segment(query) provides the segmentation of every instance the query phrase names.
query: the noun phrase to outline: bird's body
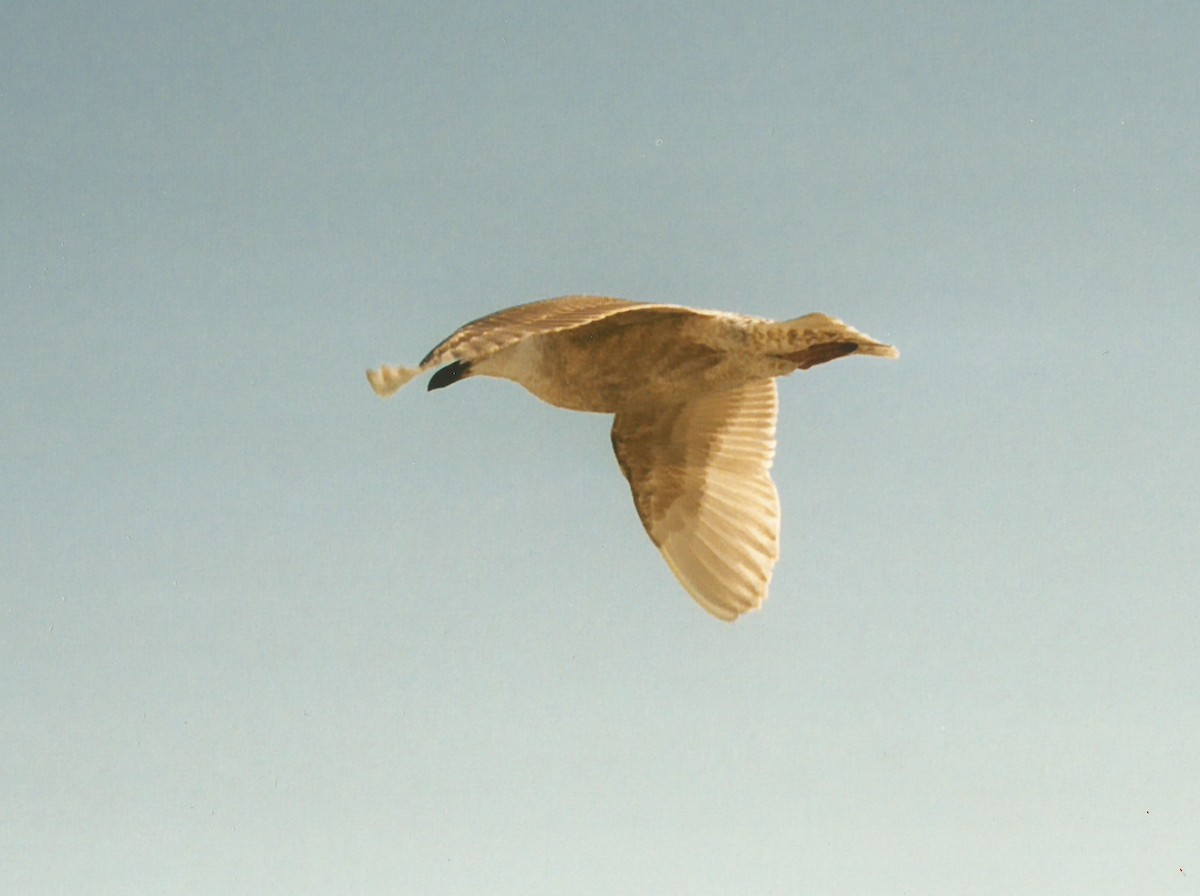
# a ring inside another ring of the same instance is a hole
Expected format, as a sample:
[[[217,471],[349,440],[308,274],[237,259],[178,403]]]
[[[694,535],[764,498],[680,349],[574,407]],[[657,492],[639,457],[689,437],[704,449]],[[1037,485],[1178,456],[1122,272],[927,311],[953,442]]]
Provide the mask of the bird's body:
[[[853,353],[896,358],[896,350],[820,313],[780,323],[741,315],[599,297],[573,296],[517,306],[468,323],[432,350],[417,368],[383,367],[367,374],[375,391],[386,398],[423,371],[441,366],[428,385],[431,390],[477,374],[513,380],[547,403],[570,410],[615,413],[612,442],[646,530],[686,589],[710,613],[727,621],[762,604],[778,552],[779,508],[770,470],[775,448],[776,391],[773,378]]]

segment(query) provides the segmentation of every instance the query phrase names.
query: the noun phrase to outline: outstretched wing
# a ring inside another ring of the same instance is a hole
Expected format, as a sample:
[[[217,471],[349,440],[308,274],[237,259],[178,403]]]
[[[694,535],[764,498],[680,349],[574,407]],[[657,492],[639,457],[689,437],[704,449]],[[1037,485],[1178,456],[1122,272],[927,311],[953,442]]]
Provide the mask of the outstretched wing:
[[[590,296],[568,296],[518,305],[486,316],[465,324],[431,350],[416,368],[383,366],[366,374],[376,393],[384,397],[392,394],[416,376],[429,369],[456,360],[477,361],[507,346],[531,336],[574,328],[638,307],[652,307],[652,303],[642,303],[613,298]]]
[[[530,336],[574,328],[605,318],[622,311],[648,304],[619,299],[593,296],[568,296],[519,305],[491,314],[465,324],[429,352],[421,363],[422,367],[461,358],[472,360],[491,354],[500,349]]]
[[[631,486],[635,506],[650,537],[682,585],[705,610],[728,622],[759,606],[765,598],[778,551],[780,516],[777,492],[770,476],[775,446],[777,395],[774,380],[762,380],[672,406],[616,414],[611,437],[620,467]]]

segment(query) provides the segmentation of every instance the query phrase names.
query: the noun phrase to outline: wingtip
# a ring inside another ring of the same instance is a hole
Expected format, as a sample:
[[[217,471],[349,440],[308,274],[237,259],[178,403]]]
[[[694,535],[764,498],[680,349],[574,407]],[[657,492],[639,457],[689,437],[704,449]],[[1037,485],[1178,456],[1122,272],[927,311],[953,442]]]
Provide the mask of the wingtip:
[[[382,365],[378,370],[367,370],[366,375],[373,390],[382,398],[386,398],[392,395],[414,378],[421,372],[420,368],[407,368]]]
[[[737,623],[748,615],[762,609],[762,601],[748,606],[732,608],[721,612],[716,612],[706,606],[703,607],[715,618],[729,625],[733,625]]]

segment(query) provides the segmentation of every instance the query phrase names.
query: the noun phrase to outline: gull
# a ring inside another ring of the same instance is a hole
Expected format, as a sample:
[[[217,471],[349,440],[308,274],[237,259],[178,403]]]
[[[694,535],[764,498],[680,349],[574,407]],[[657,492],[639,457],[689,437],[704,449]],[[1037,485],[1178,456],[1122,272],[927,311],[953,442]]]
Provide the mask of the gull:
[[[428,383],[429,392],[477,375],[513,380],[546,403],[569,410],[615,414],[610,438],[621,470],[630,485],[634,505],[649,536],[684,589],[711,615],[729,622],[763,604],[778,555],[780,512],[777,490],[771,478],[778,402],[774,379],[852,354],[896,359],[898,351],[825,314],[814,313],[783,322],[738,314],[593,296],[566,296],[515,306],[467,323],[431,350],[416,368],[383,366],[366,374],[376,394],[387,398],[421,373],[439,367]]]

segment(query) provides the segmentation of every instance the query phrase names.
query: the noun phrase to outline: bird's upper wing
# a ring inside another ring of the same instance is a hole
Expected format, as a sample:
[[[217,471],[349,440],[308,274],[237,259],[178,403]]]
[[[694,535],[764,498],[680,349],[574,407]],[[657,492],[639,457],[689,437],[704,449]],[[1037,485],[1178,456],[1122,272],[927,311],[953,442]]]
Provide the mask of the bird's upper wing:
[[[565,330],[584,325],[635,307],[650,307],[645,303],[595,296],[568,296],[519,305],[496,312],[465,324],[429,352],[421,363],[422,367],[459,359],[475,360],[530,336]]]
[[[634,502],[647,532],[684,588],[712,615],[730,621],[763,603],[777,556],[780,519],[778,496],[770,475],[775,446],[777,395],[774,380],[762,380],[676,405],[616,414],[611,437],[620,467],[631,485]]]
[[[507,346],[531,336],[574,328],[603,319],[633,308],[655,307],[652,303],[642,303],[613,298],[592,296],[568,296],[523,304],[496,312],[465,324],[431,350],[416,368],[385,366],[368,373],[368,379],[377,393],[385,397],[392,394],[416,376],[429,369],[454,360],[477,361]]]

